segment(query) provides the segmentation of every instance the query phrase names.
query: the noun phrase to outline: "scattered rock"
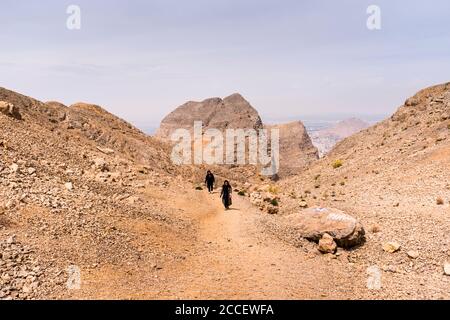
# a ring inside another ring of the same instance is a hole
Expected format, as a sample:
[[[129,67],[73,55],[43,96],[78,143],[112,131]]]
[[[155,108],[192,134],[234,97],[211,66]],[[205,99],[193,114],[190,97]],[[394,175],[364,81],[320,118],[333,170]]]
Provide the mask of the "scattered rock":
[[[337,249],[337,245],[332,236],[327,233],[325,233],[319,241],[319,243],[318,250],[323,253],[335,253]]]
[[[279,208],[275,206],[270,205],[270,206],[267,207],[267,212],[270,214],[277,214],[279,212]]]
[[[97,145],[97,149],[101,152],[108,155],[112,154],[116,151],[112,150],[113,149],[98,147]]]
[[[73,189],[73,184],[71,182],[67,182],[66,184],[65,182],[65,187],[68,191],[72,191]]]
[[[409,107],[410,106],[415,106],[419,104],[419,100],[417,98],[413,97],[408,99],[407,99],[405,103],[405,105]]]
[[[11,172],[14,173],[19,172],[19,168],[18,164],[14,163],[9,167]]]
[[[0,113],[18,120],[22,120],[22,117],[18,109],[12,104],[4,101],[0,101]]]
[[[105,171],[109,171],[108,164],[105,160],[106,159],[100,158],[95,158],[93,161],[93,163],[96,169],[101,171],[103,172]]]
[[[401,246],[401,245],[396,242],[388,242],[382,245],[384,246],[382,247],[384,251],[390,253],[394,253],[400,250]]]
[[[419,256],[419,252],[414,250],[409,251],[407,252],[407,256],[412,259],[417,259]]]
[[[448,276],[450,276],[450,264],[449,262],[445,262],[444,265],[444,274]]]

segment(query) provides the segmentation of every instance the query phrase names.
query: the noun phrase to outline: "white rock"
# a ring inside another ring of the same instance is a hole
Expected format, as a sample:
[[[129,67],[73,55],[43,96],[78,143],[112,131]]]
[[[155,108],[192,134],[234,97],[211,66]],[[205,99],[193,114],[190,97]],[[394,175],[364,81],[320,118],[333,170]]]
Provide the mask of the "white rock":
[[[407,254],[409,258],[413,259],[417,259],[419,256],[419,252],[414,250],[410,251],[408,251]]]
[[[449,262],[445,262],[444,265],[444,274],[448,276],[450,276],[450,264]]]
[[[19,171],[19,167],[18,164],[14,163],[9,167],[12,173],[15,173]]]
[[[70,191],[73,190],[73,184],[71,182],[67,182],[66,184],[65,182],[65,188]]]

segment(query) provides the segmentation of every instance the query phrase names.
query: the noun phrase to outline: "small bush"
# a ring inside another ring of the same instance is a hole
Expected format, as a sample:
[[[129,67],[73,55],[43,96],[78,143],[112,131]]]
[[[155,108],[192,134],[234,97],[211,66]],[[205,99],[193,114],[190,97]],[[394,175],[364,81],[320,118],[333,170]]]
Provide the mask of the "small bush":
[[[343,161],[338,159],[336,160],[332,163],[332,167],[335,169],[336,169],[343,166]]]
[[[437,205],[443,205],[444,204],[444,200],[440,197],[436,200]]]
[[[272,194],[278,194],[279,190],[278,187],[274,186],[269,186],[268,191],[269,192]]]
[[[341,181],[340,184],[342,186],[346,185],[345,184],[345,181]]]
[[[239,191],[238,194],[240,196],[245,196],[246,195],[245,191]]]
[[[275,206],[279,206],[278,200],[274,198],[275,199],[273,199],[270,201],[271,205]]]
[[[200,186],[198,186],[194,189],[197,190],[202,190],[204,189]]]

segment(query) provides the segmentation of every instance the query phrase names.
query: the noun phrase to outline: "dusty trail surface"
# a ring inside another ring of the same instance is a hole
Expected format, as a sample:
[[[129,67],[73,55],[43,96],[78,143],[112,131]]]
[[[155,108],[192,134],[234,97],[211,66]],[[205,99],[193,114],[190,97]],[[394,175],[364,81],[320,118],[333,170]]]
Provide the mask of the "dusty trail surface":
[[[297,248],[283,242],[263,230],[260,222],[262,215],[243,198],[234,194],[232,210],[224,211],[217,193],[209,194],[204,191],[187,192],[172,205],[179,210],[182,208],[180,215],[192,223],[191,234],[182,238],[171,237],[160,230],[159,241],[164,242],[175,252],[182,252],[182,258],[163,262],[159,265],[146,265],[125,267],[111,266],[83,274],[83,287],[74,296],[96,298],[165,299],[292,299],[337,298],[350,295],[352,290],[348,285],[350,279],[344,268],[339,276],[325,267],[331,258],[322,256],[309,248]],[[135,227],[138,236],[145,240],[148,229]],[[166,201],[163,195],[153,192],[151,197]]]

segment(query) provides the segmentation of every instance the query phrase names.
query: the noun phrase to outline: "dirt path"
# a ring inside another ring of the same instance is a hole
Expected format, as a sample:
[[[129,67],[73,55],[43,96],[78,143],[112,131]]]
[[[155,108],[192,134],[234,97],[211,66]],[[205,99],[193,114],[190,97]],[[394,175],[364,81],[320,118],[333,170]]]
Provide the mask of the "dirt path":
[[[178,238],[170,232],[157,229],[151,231],[153,242],[147,242],[149,231],[146,223],[138,228],[135,221],[131,221],[136,231],[135,238],[141,243],[143,250],[149,249],[156,238],[170,252],[181,252],[183,257],[179,260],[167,259],[161,262],[161,268],[155,268],[154,264],[144,260],[140,265],[120,266],[108,265],[83,273],[83,289],[74,293],[73,298],[110,299],[312,299],[341,298],[352,296],[352,276],[348,270],[336,268],[336,260],[332,263],[329,257],[323,256],[313,250],[294,247],[261,230],[259,222],[262,216],[245,198],[234,195],[232,210],[225,211],[217,193],[209,194],[203,190],[184,194],[173,203],[173,208],[182,208],[180,215],[193,223],[192,234],[184,234],[182,238]]]
[[[198,241],[192,249],[192,256],[182,265],[169,270],[164,275],[169,281],[168,292],[163,298],[206,299],[288,299],[317,298],[329,296],[328,286],[332,287],[331,274],[325,269],[318,269],[315,255],[307,254],[302,250],[286,244],[260,231],[257,221],[261,214],[244,199],[235,195],[232,210],[224,211],[217,194],[199,193],[198,202],[184,202],[185,210],[198,219],[199,227]]]

